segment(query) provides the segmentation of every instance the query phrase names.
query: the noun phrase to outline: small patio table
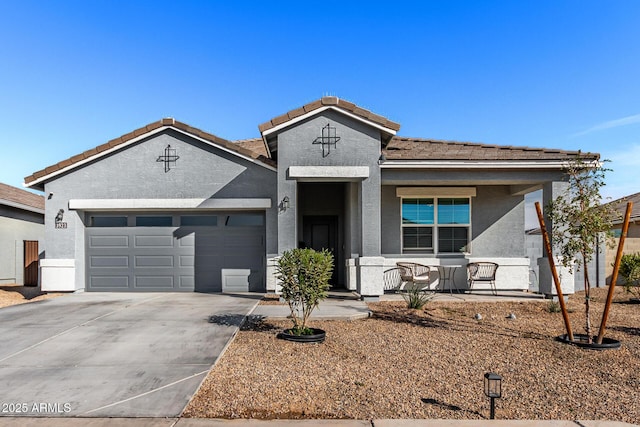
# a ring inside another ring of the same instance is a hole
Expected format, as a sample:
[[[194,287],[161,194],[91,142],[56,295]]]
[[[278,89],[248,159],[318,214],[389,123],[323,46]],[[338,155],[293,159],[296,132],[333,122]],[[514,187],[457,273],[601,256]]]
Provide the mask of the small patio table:
[[[455,281],[455,273],[457,269],[462,267],[462,265],[454,264],[449,265],[439,265],[437,266],[442,284],[442,291],[446,290],[446,285],[448,284],[450,293],[452,296],[454,286],[457,293],[459,293],[459,290]]]

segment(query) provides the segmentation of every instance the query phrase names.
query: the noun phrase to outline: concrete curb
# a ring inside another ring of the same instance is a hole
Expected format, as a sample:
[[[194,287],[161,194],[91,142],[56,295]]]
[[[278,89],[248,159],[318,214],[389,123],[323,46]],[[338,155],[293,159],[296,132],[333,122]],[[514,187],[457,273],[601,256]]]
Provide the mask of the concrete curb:
[[[634,427],[639,425],[622,422],[598,420],[578,420],[574,421],[566,420],[458,420],[436,419],[385,419],[363,420],[329,420],[325,419],[295,420],[215,419],[189,418],[70,418],[59,417],[51,418],[16,417],[0,417],[0,427],[11,427],[17,425],[24,427],[109,427],[114,425],[128,427],[255,427],[283,426],[328,427],[338,426],[345,427],[512,427]]]

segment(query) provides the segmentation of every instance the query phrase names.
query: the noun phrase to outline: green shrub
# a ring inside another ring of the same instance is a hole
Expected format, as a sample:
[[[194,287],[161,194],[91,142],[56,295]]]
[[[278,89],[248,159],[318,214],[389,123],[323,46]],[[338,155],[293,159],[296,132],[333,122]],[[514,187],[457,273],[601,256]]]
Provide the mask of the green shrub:
[[[550,313],[558,313],[561,311],[561,307],[559,302],[551,300],[548,304],[547,307],[547,311]]]
[[[318,251],[308,248],[303,249],[295,249],[284,252],[278,261],[277,270],[277,277],[280,282],[282,297],[288,304],[291,312],[291,319],[293,323],[291,333],[299,335],[307,335],[312,333],[311,329],[306,326],[307,321],[312,311],[328,296],[329,284],[333,269],[333,255],[328,250]]]
[[[626,254],[622,256],[620,265],[619,274],[624,280],[625,289],[628,293],[632,293],[636,298],[640,298],[640,253],[633,254]]]
[[[404,292],[402,292],[402,296],[406,303],[408,308],[413,309],[421,309],[435,296],[435,292],[424,291],[419,288],[415,287],[411,287]]]

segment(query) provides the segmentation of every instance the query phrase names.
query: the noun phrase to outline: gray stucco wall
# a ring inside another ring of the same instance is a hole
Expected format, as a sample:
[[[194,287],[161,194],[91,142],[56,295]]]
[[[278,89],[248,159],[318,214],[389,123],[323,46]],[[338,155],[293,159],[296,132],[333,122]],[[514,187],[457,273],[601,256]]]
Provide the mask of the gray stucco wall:
[[[471,257],[524,257],[524,196],[511,196],[509,186],[478,186],[476,195],[471,201],[472,240],[471,245]],[[401,254],[401,225],[400,198],[396,196],[396,186],[383,186],[381,191],[382,197],[382,254],[393,255]]]
[[[477,190],[477,196],[472,199],[472,255],[476,257],[524,257],[524,196],[512,196],[508,186],[479,186]]]
[[[57,259],[76,259],[76,281],[84,284],[84,227],[81,220],[82,213],[68,211],[69,199],[172,199],[195,198],[271,198],[273,207],[266,212],[266,252],[276,251],[277,229],[276,172],[173,130],[166,130],[56,178],[45,184],[45,194],[53,193],[51,198],[47,200],[45,218],[46,258]],[[163,163],[156,161],[168,145],[175,149],[179,158],[170,171],[165,172]],[[64,209],[64,221],[68,224],[66,229],[55,229],[54,218],[60,209]]]
[[[298,240],[296,233],[300,226],[299,211],[294,208],[297,204],[298,192],[297,181],[288,177],[289,166],[369,166],[369,177],[351,186],[344,199],[351,202],[344,208],[350,217],[351,240],[345,246],[349,247],[352,253],[357,249],[361,256],[378,256],[380,252],[380,171],[377,163],[380,155],[380,131],[361,122],[336,112],[329,110],[296,124],[278,133],[278,200],[289,197],[291,209],[279,214],[278,253],[296,247]],[[323,157],[322,146],[311,143],[322,134],[322,128],[328,124],[336,128],[336,133],[340,138],[336,147],[331,147],[331,153]],[[367,230],[361,233],[354,232],[355,223],[354,218],[362,218],[361,230]],[[352,203],[360,203],[354,207]]]
[[[5,284],[12,283],[23,284],[24,268],[24,246],[23,242],[26,240],[39,241],[39,247],[41,251],[44,234],[43,215],[7,206],[0,206],[0,284]]]

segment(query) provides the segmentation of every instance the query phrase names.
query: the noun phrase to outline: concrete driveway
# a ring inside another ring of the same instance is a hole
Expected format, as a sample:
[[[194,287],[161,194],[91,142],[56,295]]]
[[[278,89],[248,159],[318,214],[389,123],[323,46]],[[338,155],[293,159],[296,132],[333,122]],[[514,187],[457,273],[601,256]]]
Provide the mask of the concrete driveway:
[[[0,309],[0,415],[114,417],[174,417],[179,415],[227,344],[235,334],[242,319],[257,303],[256,296],[189,293],[83,293]]]

